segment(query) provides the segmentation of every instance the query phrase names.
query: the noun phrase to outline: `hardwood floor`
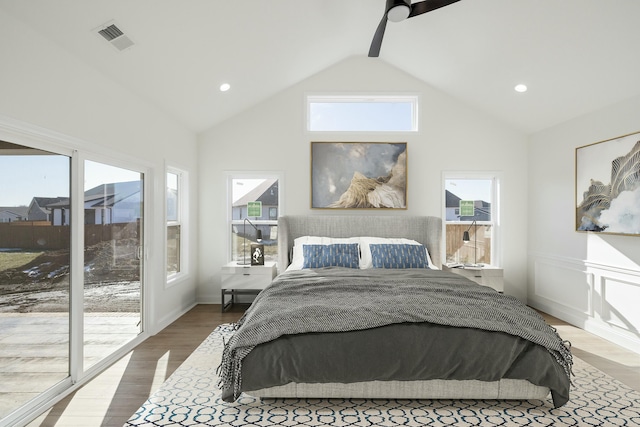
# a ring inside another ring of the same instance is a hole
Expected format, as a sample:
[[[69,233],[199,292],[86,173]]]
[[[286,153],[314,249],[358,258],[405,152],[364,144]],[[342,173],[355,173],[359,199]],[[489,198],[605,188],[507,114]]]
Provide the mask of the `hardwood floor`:
[[[219,305],[198,305],[160,333],[148,339],[88,384],[53,407],[28,425],[29,427],[70,426],[93,427],[122,427],[128,418],[143,404],[209,334],[218,324],[234,322],[240,318],[246,306],[237,306],[222,315]],[[562,337],[572,342],[572,350],[574,355],[593,365],[634,389],[640,391],[640,355],[622,348],[596,336],[565,323],[551,316],[543,314],[547,322],[557,328]]]
[[[22,313],[0,313],[0,420],[17,407],[39,397],[44,390],[68,378],[69,372],[69,313],[56,312]],[[90,367],[97,361],[119,349],[139,334],[139,313],[84,313],[83,346],[84,366]]]
[[[88,427],[96,426],[107,427],[121,427],[129,418],[146,400],[182,363],[195,349],[219,324],[236,322],[242,315],[247,306],[236,305],[226,312],[221,314],[220,305],[198,305],[158,334],[149,338],[120,360],[73,394],[68,396],[29,424],[29,427],[67,426]]]
[[[545,313],[541,313],[548,324],[556,328],[563,339],[571,342],[573,355],[606,373],[635,390],[640,392],[640,354],[636,353],[616,345],[595,335],[573,326]]]

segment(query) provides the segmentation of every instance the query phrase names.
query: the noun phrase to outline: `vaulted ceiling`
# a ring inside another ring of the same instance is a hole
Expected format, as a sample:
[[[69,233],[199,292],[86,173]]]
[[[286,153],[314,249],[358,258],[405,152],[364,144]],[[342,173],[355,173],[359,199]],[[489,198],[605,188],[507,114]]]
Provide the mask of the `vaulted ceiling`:
[[[385,0],[44,0],[0,0],[0,10],[19,20],[129,90],[169,113],[194,132],[202,131],[300,81],[353,55],[366,56],[374,33],[384,11]],[[388,24],[379,58],[367,59],[386,62],[472,106],[478,108],[529,134],[572,118],[640,94],[640,56],[637,51],[640,40],[640,0],[462,0],[452,5],[402,22]],[[134,42],[134,46],[121,52],[94,31],[112,20]],[[527,93],[516,93],[513,87],[521,82],[529,86]],[[219,86],[228,81],[232,90],[220,93]]]

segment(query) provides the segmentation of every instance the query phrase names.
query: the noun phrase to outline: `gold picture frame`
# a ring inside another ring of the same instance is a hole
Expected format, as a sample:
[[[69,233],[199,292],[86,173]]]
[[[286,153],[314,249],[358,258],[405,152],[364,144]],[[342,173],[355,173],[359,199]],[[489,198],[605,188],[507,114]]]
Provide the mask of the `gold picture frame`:
[[[576,216],[576,231],[606,234],[633,235],[640,236],[640,132],[638,132],[576,148],[575,156],[576,172],[575,186]]]
[[[311,142],[311,209],[407,209],[407,142]]]

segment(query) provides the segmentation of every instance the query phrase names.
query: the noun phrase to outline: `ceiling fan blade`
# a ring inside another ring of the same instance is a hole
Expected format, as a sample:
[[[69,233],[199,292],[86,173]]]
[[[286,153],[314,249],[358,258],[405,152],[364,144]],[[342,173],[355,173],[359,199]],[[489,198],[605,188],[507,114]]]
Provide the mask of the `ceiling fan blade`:
[[[381,46],[385,31],[386,27],[387,19],[387,14],[385,13],[382,18],[378,26],[373,38],[370,48],[368,56],[371,57],[378,57],[380,52]]]
[[[408,17],[409,18],[419,15],[447,6],[461,0],[424,0],[424,1],[413,3],[411,7],[411,11]]]

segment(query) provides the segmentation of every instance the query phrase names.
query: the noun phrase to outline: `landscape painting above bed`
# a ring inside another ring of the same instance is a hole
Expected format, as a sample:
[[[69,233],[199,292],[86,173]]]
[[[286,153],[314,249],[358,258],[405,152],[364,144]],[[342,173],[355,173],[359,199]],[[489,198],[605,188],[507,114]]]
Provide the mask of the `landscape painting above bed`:
[[[407,209],[407,143],[345,142],[311,142],[311,207],[333,209],[375,209],[379,208],[396,209]]]

